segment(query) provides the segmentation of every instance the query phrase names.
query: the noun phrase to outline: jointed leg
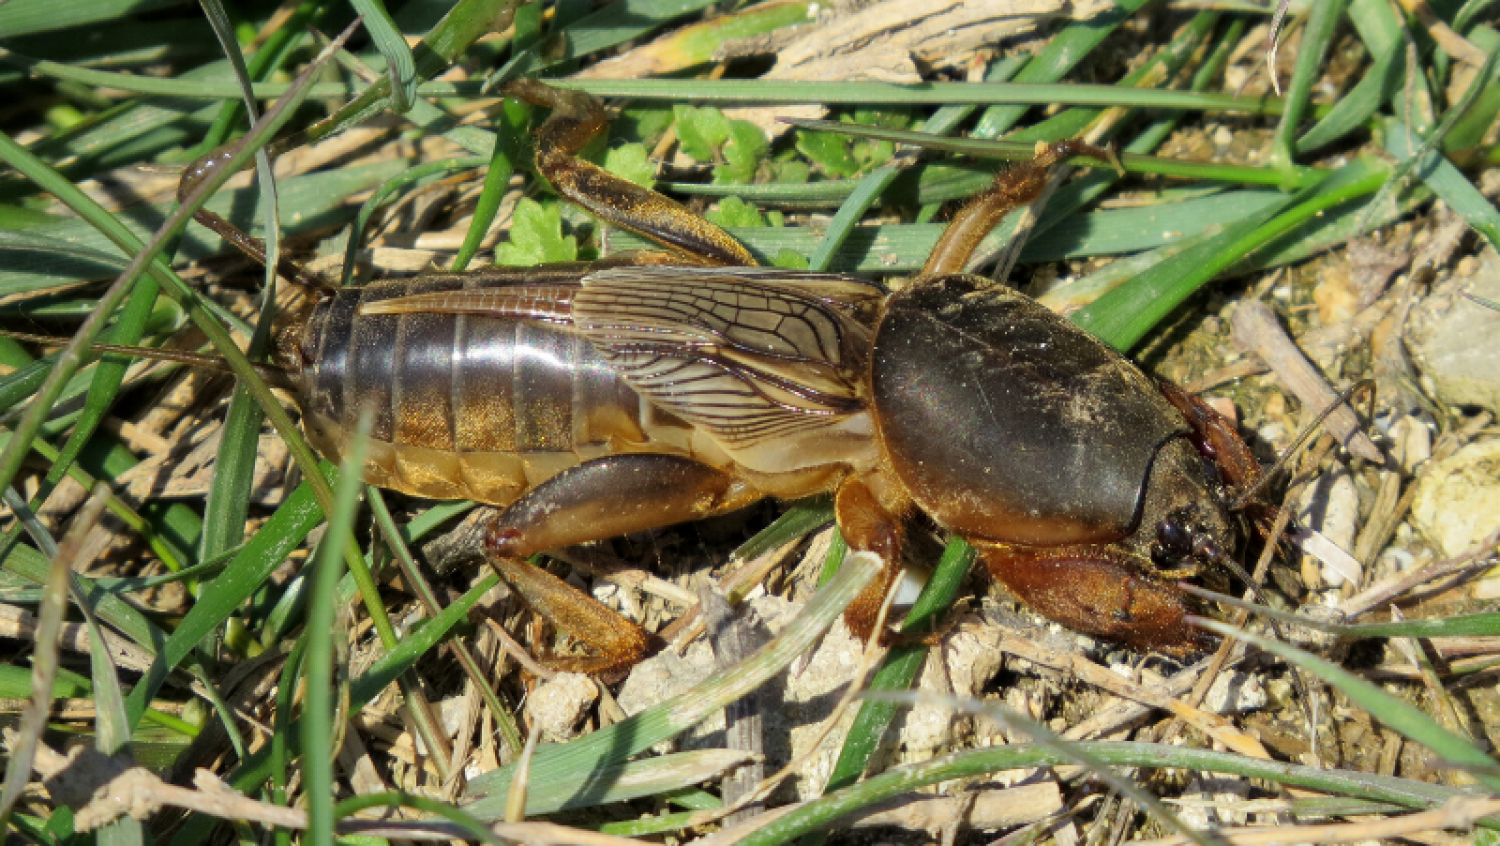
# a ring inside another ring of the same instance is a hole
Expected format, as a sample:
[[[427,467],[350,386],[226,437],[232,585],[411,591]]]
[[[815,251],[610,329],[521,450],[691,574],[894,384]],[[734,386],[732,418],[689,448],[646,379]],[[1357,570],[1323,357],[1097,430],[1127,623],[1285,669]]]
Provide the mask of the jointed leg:
[[[1186,655],[1209,644],[1206,635],[1189,625],[1185,618],[1191,609],[1185,594],[1153,576],[1130,556],[1095,546],[1046,548],[978,543],[980,553],[992,575],[1032,609],[1073,629],[1125,642],[1137,648],[1157,650],[1172,655]]]
[[[875,552],[887,565],[873,582],[862,591],[845,611],[845,621],[851,632],[862,641],[876,634],[875,628],[880,608],[886,595],[901,574],[900,557],[903,540],[900,520],[885,509],[870,489],[855,476],[842,481],[836,492],[835,511],[839,527],[850,548]]]
[[[1117,161],[1111,152],[1074,139],[1047,145],[1039,144],[1034,160],[1016,164],[1000,172],[990,188],[974,197],[955,215],[929,257],[920,275],[926,277],[964,272],[970,258],[980,243],[1006,214],[1037,199],[1046,185],[1051,167],[1074,155],[1085,155],[1104,161]]]
[[[603,220],[633,231],[701,264],[727,266],[753,266],[758,264],[745,248],[720,228],[657,192],[639,186],[576,157],[583,147],[606,126],[607,120],[599,100],[580,91],[555,88],[536,81],[522,79],[506,85],[504,93],[554,110],[537,133],[536,163],[541,172],[563,196]]]
[[[486,544],[487,559],[506,582],[535,610],[565,632],[597,650],[596,657],[552,660],[560,668],[589,674],[632,666],[646,656],[651,640],[644,630],[593,599],[524,560],[526,556],[548,549],[606,539],[623,534],[668,526],[734,510],[762,497],[726,473],[681,456],[656,454],[628,454],[597,459],[572,468],[532,489],[503,512],[488,529]]]

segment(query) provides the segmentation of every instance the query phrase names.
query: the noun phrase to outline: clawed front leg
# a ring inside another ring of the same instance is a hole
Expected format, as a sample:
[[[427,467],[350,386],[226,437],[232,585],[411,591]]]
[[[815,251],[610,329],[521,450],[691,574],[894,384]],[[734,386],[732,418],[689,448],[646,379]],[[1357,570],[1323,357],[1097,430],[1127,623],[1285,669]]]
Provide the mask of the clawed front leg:
[[[595,459],[570,469],[537,486],[499,515],[488,529],[485,547],[488,561],[530,607],[566,633],[597,651],[595,657],[553,658],[548,662],[559,669],[594,674],[627,668],[645,658],[651,646],[650,636],[634,623],[524,559],[533,553],[677,524],[732,511],[761,498],[760,494],[730,475],[682,456],[657,454],[626,454]]]
[[[975,543],[993,578],[997,579],[1031,609],[1070,628],[1126,643],[1142,650],[1155,650],[1182,657],[1212,645],[1209,637],[1189,624],[1185,618],[1192,610],[1187,596],[1170,584],[1149,573],[1133,557],[1106,547],[1081,545],[1047,548],[980,542]]]

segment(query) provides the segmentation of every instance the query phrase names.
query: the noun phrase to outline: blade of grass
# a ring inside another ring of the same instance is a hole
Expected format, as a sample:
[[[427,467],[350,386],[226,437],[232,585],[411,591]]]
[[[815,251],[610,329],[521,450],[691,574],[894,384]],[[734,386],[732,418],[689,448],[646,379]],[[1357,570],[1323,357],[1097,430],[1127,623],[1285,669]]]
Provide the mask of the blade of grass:
[[[390,93],[390,109],[397,114],[403,114],[409,110],[416,97],[417,76],[414,58],[410,47],[390,16],[381,0],[351,0],[352,5],[362,17],[364,25],[373,43],[386,62],[386,72],[387,88]]]
[[[491,574],[479,581],[465,594],[424,625],[414,629],[394,648],[379,658],[362,675],[350,682],[347,718],[355,716],[361,708],[413,666],[417,660],[435,647],[469,614],[484,596],[499,583],[499,577]],[[274,760],[273,745],[252,754],[225,780],[240,792],[257,791],[272,774]],[[172,839],[171,846],[199,846],[217,821],[198,815],[190,819]],[[288,723],[278,734],[290,748],[301,744],[301,719]]]
[[[318,0],[304,0],[260,45],[246,65],[246,78],[256,81],[264,81],[274,72],[282,67],[306,33],[306,28],[319,18],[326,7]],[[204,137],[193,149],[193,158],[208,152],[228,139],[241,113],[242,104],[227,100],[220,108]],[[214,32],[219,38],[221,49],[228,49],[217,25]],[[252,124],[256,112],[250,110]]]
[[[423,163],[410,168],[379,186],[361,206],[349,233],[339,287],[350,287],[364,229],[375,211],[390,201],[399,192],[428,178],[458,170],[467,170],[485,166],[487,160],[475,157],[459,157]]]
[[[931,577],[908,614],[901,628],[902,634],[924,634],[933,630],[950,608],[973,563],[975,552],[963,539],[950,540]],[[846,787],[860,778],[899,709],[893,702],[869,699],[861,704],[825,786],[825,791]],[[910,687],[927,656],[929,647],[918,642],[894,646],[868,684],[868,691],[904,691]]]
[[[586,80],[548,80],[559,87],[582,90],[603,98],[617,97],[651,101],[771,105],[816,102],[826,105],[985,105],[995,103],[1185,110],[1235,114],[1280,115],[1284,102],[1273,97],[1241,98],[1216,93],[1079,84],[951,83],[896,84],[869,82],[829,82],[734,80]],[[25,65],[31,73],[144,95],[209,100],[228,99],[240,93],[234,83],[213,81],[189,82],[99,71],[40,60]],[[419,94],[425,98],[474,97],[484,94],[479,82],[427,82],[419,86]],[[335,115],[341,128],[358,115],[379,110],[367,103],[384,101],[384,79],[364,88],[350,105],[361,104],[360,111]],[[309,87],[309,96],[322,98],[350,94],[349,85],[321,83]],[[287,83],[256,83],[253,90],[257,98],[278,98],[286,95]],[[322,123],[301,140],[317,140],[331,133]],[[1312,117],[1323,118],[1332,107],[1319,106],[1311,109]]]
[[[128,293],[138,277],[148,266],[161,283],[182,282],[156,257],[163,244],[183,229],[194,208],[233,173],[236,161],[243,162],[292,114],[291,106],[300,99],[301,87],[272,109],[249,137],[252,141],[232,158],[223,172],[215,173],[194,190],[188,202],[172,215],[148,245],[135,254],[130,265],[100,300],[97,308],[59,356],[56,367],[41,386],[15,430],[15,437],[0,455],[0,488],[10,485],[30,444],[65,384],[81,364],[89,346]],[[87,217],[113,235],[118,233],[117,224],[91,201],[4,134],[0,136],[0,158],[77,210],[88,209]],[[216,324],[202,326],[239,374],[258,383],[251,365]],[[317,467],[305,445],[301,456],[309,470]],[[267,388],[261,397],[266,405],[276,405]],[[293,428],[282,413],[288,432]],[[304,89],[311,77],[300,80]]]
[[[1494,247],[1500,250],[1500,214],[1486,196],[1451,163],[1431,148],[1466,106],[1461,103],[1450,110],[1443,123],[1434,133],[1434,137],[1413,151],[1410,142],[1410,132],[1398,121],[1390,121],[1384,134],[1385,148],[1402,163],[1400,170],[1414,168],[1424,183]],[[1500,44],[1489,53],[1486,62],[1468,93],[1475,95],[1486,84],[1500,54]],[[1465,101],[1473,102],[1466,94]]]
[[[441,613],[441,602],[418,566],[407,545],[378,488],[367,485],[366,500],[389,549],[401,568],[404,578],[432,617]],[[520,754],[524,744],[510,710],[501,702],[467,646],[461,642],[455,642],[449,647],[497,722],[501,735],[514,755]]]
[[[89,579],[79,577],[82,590],[86,593],[100,618],[144,650],[155,653],[168,637],[136,608],[121,598],[99,588]],[[0,564],[6,570],[33,584],[45,586],[50,572],[47,557],[26,545],[17,545],[8,552]]]
[[[1088,20],[1073,22],[1049,39],[1042,51],[1030,59],[1013,81],[1020,84],[1055,83],[1069,72],[1122,23],[1146,5],[1150,0],[1123,0]],[[995,105],[988,108],[981,116],[971,134],[977,138],[995,138],[1009,130],[1030,107],[1025,105]]]
[[[1379,623],[1338,623],[1268,607],[1192,586],[1187,586],[1183,589],[1216,602],[1222,602],[1291,625],[1309,628],[1343,637],[1355,638],[1405,637],[1414,638],[1457,637],[1483,637],[1500,635],[1500,613],[1485,613],[1433,619],[1412,619]]]
[[[625,97],[637,99],[768,105],[813,102],[829,105],[988,105],[998,103],[1043,105],[1146,108],[1275,115],[1280,114],[1284,103],[1271,97],[1235,99],[1232,95],[1156,89],[1120,88],[1112,85],[985,83],[929,83],[898,85],[890,83],[714,80],[552,80],[559,87],[580,89],[601,97]],[[1313,113],[1320,118],[1327,110],[1318,107]]]
[[[1176,243],[1187,233],[1210,227],[1231,225],[1286,199],[1282,193],[1266,191],[1225,192],[1208,197],[1164,203],[1146,208],[1110,210],[1073,215],[1053,224],[1024,248],[1021,259],[1030,263],[1142,251]],[[834,260],[831,270],[848,273],[890,274],[919,270],[943,230],[942,224],[860,226],[852,230]],[[734,227],[728,231],[759,256],[775,256],[785,249],[810,256],[822,234],[804,227]],[[612,244],[621,249],[647,249],[651,242],[624,231],[611,232]],[[1014,229],[1014,221],[1003,222],[980,246],[980,251],[989,251],[1001,245]]]
[[[1392,45],[1385,53],[1378,56],[1373,65],[1345,95],[1338,98],[1327,115],[1297,140],[1293,149],[1298,153],[1307,154],[1337,141],[1364,125],[1394,94],[1399,87],[1405,73],[1405,48],[1401,45]]]
[[[1160,744],[1125,742],[1096,742],[1077,745],[1104,765],[1122,767],[1173,768],[1186,770],[1224,773],[1344,796],[1395,803],[1410,808],[1426,809],[1437,807],[1454,797],[1474,794],[1422,782],[1360,772],[1314,768],[1229,753]],[[877,802],[933,784],[1010,770],[1069,764],[1069,758],[1034,745],[1020,744],[951,754],[876,775],[856,785],[829,794],[798,807],[739,840],[737,846],[776,846],[831,824],[843,816]]]
[[[784,511],[775,521],[738,548],[731,555],[732,560],[750,560],[832,523],[834,519],[832,496],[821,495],[801,500]]]
[[[180,0],[14,0],[0,6],[0,37],[13,38],[28,34],[77,27],[109,21],[131,12],[144,11],[176,4]]]
[[[1339,18],[1344,9],[1346,0],[1322,0],[1312,5],[1304,28],[1293,74],[1287,94],[1285,108],[1275,136],[1271,158],[1271,166],[1285,174],[1289,185],[1296,185],[1298,181],[1294,165],[1297,132],[1309,104],[1313,86],[1319,74]]]
[[[449,269],[455,273],[463,271],[477,253],[496,216],[503,196],[521,158],[524,132],[530,124],[530,106],[513,98],[506,98],[495,116],[496,141],[480,196],[476,202],[474,214],[464,240]]]
[[[224,623],[306,537],[323,520],[323,513],[309,484],[305,482],[291,494],[215,580],[204,586],[199,599],[159,647],[157,660],[132,690],[126,704],[133,724],[164,682],[168,673],[184,659],[199,642]]]
[[[1337,665],[1275,640],[1255,635],[1217,621],[1195,618],[1194,622],[1220,635],[1246,641],[1289,662],[1338,689],[1357,705],[1404,737],[1428,748],[1448,762],[1470,773],[1491,791],[1500,790],[1500,765],[1466,739],[1448,731],[1417,708],[1363,680]]]
[[[1074,316],[1074,321],[1122,351],[1133,347],[1155,325],[1195,291],[1254,250],[1333,207],[1377,191],[1389,171],[1385,164],[1362,158],[1344,166],[1324,180],[1227,228],[1223,233],[1160,264],[1130,282],[1106,294]]]
[[[375,417],[369,409],[361,414],[343,464],[328,528],[316,554],[310,594],[303,673],[306,684],[301,737],[301,762],[304,790],[308,803],[308,841],[315,846],[334,846],[334,805],[335,792],[333,762],[338,750],[334,747],[335,693],[341,684],[335,674],[335,639],[344,635],[337,618],[336,589],[342,574],[342,562],[346,552],[344,545],[352,536],[362,485],[360,477]]]
[[[1034,143],[1014,141],[997,141],[941,137],[926,133],[820,120],[789,118],[782,121],[800,128],[838,133],[855,137],[878,139],[978,157],[1022,161],[1036,157]],[[1119,156],[1121,167],[1129,173],[1190,178],[1256,185],[1278,185],[1279,175],[1268,168],[1210,162],[1196,162],[1132,153]],[[1307,168],[1297,171],[1295,187],[1302,187],[1321,178],[1321,171]],[[1069,159],[1075,164],[1092,167],[1112,167],[1111,163],[1080,155]]]
[[[585,737],[566,744],[541,746],[531,761],[531,783],[555,785],[569,798],[559,808],[539,806],[535,794],[528,796],[527,815],[594,804],[606,786],[594,777],[599,768],[616,764],[688,728],[767,681],[814,643],[883,566],[877,557],[869,554],[852,554],[835,577],[823,586],[780,634],[743,662],[716,673],[685,693]],[[483,797],[466,809],[482,819],[498,819],[504,812],[508,785],[517,768],[513,764],[470,781],[470,791]]]
[[[225,418],[215,470],[204,512],[204,527],[198,550],[201,559],[208,559],[244,542],[259,442],[259,432],[264,418],[249,387],[236,386]],[[255,163],[261,195],[267,257],[260,318],[247,350],[248,358],[260,361],[269,345],[271,325],[275,315],[275,285],[280,256],[280,241],[277,185],[265,149],[256,151]],[[202,6],[243,90],[244,107],[252,125],[259,117],[259,109],[250,91],[251,76],[220,0],[202,0]]]
[[[864,177],[845,201],[829,224],[813,255],[809,259],[808,269],[815,272],[825,272],[850,233],[860,222],[868,210],[885,191],[901,172],[901,166],[888,165],[877,169]],[[972,111],[972,107],[948,106],[937,111],[923,124],[922,133],[931,136],[942,136],[954,130]],[[997,77],[1002,81],[1018,67],[1018,63],[1008,63],[991,70],[986,79]]]
[[[554,55],[540,56],[536,48],[522,50],[485,83],[485,90],[490,90],[497,84],[523,76],[533,75],[550,67],[577,59],[640,37],[677,18],[700,10],[712,4],[710,0],[624,0],[606,6],[576,21],[566,28],[565,48]]]
[[[32,696],[21,714],[18,739],[11,747],[5,770],[3,794],[0,794],[0,829],[4,829],[11,813],[30,778],[35,751],[45,727],[51,704],[60,651],[59,636],[68,603],[68,587],[76,569],[83,569],[85,562],[80,559],[87,550],[86,539],[102,514],[107,498],[96,492],[77,516],[52,559],[44,583],[44,596],[37,615],[31,684]]]
[[[509,26],[520,0],[459,0],[412,51],[415,61],[415,71],[418,79],[429,79],[444,71],[479,38],[491,32],[502,32]],[[389,95],[389,77],[369,85],[347,104],[306,131],[297,142],[314,142],[358,123],[382,110]],[[418,90],[421,97],[450,96],[425,91]]]
[[[1129,798],[1172,829],[1201,846],[1225,843],[1220,837],[1209,831],[1194,830],[1151,793],[1131,778],[1114,773],[1105,763],[1088,752],[1085,744],[1066,741],[1041,724],[997,703],[922,692],[886,692],[868,694],[868,698],[910,707],[926,703],[957,711],[985,715],[1010,732],[1024,733],[1033,744],[1062,756],[1088,769],[1093,776],[1103,781],[1113,790]]]
[[[281,228],[289,232],[305,232],[341,223],[348,218],[347,197],[370,189],[407,168],[410,162],[401,159],[280,180],[280,198],[284,209],[296,209],[298,214],[284,213]],[[15,254],[15,260],[0,252],[0,295],[29,293],[50,288],[72,286],[83,280],[111,277],[128,266],[128,259],[115,259],[105,272],[94,272],[66,254],[55,255],[39,251]],[[71,243],[77,248],[102,251],[114,248],[118,238],[148,239],[151,229],[172,212],[170,203],[135,205],[108,216],[118,235],[107,234],[88,218],[66,218],[29,232],[27,236]],[[258,191],[252,187],[222,192],[204,207],[223,215],[253,235],[265,234],[259,224],[264,215]],[[178,254],[180,258],[199,259],[227,251],[229,247],[222,239],[193,222],[184,235]]]

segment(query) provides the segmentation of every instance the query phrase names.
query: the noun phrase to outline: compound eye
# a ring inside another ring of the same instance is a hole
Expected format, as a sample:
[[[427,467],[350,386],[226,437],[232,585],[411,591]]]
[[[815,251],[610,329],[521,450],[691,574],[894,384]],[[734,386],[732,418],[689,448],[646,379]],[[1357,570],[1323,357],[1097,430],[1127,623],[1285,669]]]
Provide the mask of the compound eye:
[[[1179,557],[1189,554],[1193,548],[1193,536],[1183,519],[1184,515],[1174,513],[1157,525],[1157,539],[1162,551],[1172,556]]]

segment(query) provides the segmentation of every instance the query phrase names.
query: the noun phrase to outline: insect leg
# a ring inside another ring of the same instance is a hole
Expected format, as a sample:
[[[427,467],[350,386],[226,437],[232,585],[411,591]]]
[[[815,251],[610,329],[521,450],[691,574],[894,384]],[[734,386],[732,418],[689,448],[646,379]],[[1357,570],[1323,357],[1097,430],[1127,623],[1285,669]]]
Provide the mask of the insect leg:
[[[597,650],[597,657],[553,662],[561,668],[593,674],[628,667],[646,656],[649,638],[642,629],[574,588],[522,560],[525,556],[548,549],[593,541],[694,520],[734,510],[763,497],[729,474],[682,456],[662,454],[627,454],[599,458],[567,470],[528,492],[496,518],[487,531],[486,552],[491,564],[531,607],[567,633]]]
[[[511,82],[504,89],[506,94],[554,110],[537,133],[536,166],[560,194],[601,219],[651,239],[697,264],[724,266],[756,266],[756,260],[724,230],[655,191],[636,185],[577,157],[584,145],[607,126],[607,119],[601,102],[584,92],[555,88],[533,80],[524,79]]]
[[[875,552],[885,563],[885,568],[845,610],[845,621],[851,632],[861,640],[867,640],[873,634],[880,608],[891,586],[901,574],[900,557],[903,540],[901,521],[883,506],[866,484],[857,477],[848,477],[839,485],[835,498],[835,514],[841,532],[851,548]]]
[[[1255,486],[1262,474],[1260,465],[1249,448],[1239,436],[1232,424],[1199,397],[1167,382],[1159,382],[1158,386],[1165,398],[1178,410],[1193,429],[1201,451],[1217,465],[1236,495]]]
[[[1191,611],[1186,595],[1169,584],[1153,577],[1129,556],[1100,547],[1084,545],[1044,548],[980,542],[975,543],[991,574],[1033,610],[1072,629],[1125,642],[1133,646],[1183,656],[1210,645],[1206,635],[1188,624],[1184,617]]]
[[[1049,145],[1039,145],[1035,159],[1014,165],[1000,172],[992,186],[974,197],[955,215],[929,257],[920,276],[925,277],[965,272],[967,263],[981,242],[1006,214],[1037,199],[1045,188],[1052,166],[1072,156],[1085,155],[1108,161],[1116,161],[1110,152],[1073,139]]]
[[[226,219],[205,207],[194,213],[195,221],[219,235],[254,261],[264,266],[268,259],[264,243],[236,227]],[[215,149],[188,166],[180,177],[177,196],[180,203],[195,187],[228,162],[235,150],[235,144],[231,143]],[[278,262],[278,273],[286,279],[311,290],[327,293],[337,289],[326,281],[305,271],[287,258],[281,257]]]

